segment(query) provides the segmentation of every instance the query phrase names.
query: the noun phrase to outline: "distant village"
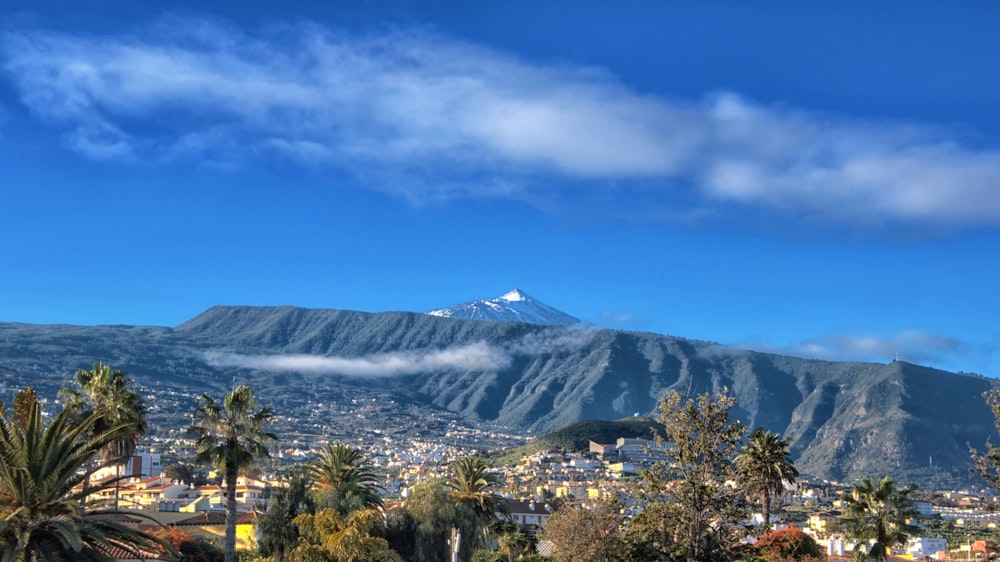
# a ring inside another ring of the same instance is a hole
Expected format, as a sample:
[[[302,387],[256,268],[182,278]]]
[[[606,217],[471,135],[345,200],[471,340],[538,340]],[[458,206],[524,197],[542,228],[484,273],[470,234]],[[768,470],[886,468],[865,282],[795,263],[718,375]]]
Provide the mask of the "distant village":
[[[502,516],[535,532],[541,531],[554,512],[566,505],[586,506],[612,496],[630,506],[631,480],[654,463],[664,460],[663,446],[647,439],[619,438],[613,443],[590,443],[589,453],[568,453],[558,450],[543,451],[521,458],[517,465],[495,469],[509,510]],[[192,445],[178,440],[156,439],[161,442],[140,449],[122,466],[109,466],[92,475],[95,481],[126,475],[117,490],[105,487],[93,500],[111,503],[115,492],[124,511],[140,513],[145,517],[134,521],[141,526],[155,523],[183,528],[190,533],[217,540],[224,534],[226,491],[216,483],[196,484],[169,478],[162,459]],[[892,549],[891,555],[903,559],[964,560],[989,558],[998,552],[994,543],[979,537],[991,536],[1000,522],[1000,513],[986,508],[984,499],[964,492],[937,492],[931,501],[914,501],[914,506],[920,515],[917,527],[928,531],[910,538],[905,546]],[[842,498],[849,488],[848,484],[804,479],[786,487],[780,503],[771,515],[772,530],[798,528],[815,539],[830,559],[849,559],[856,546],[838,527]],[[395,442],[389,438],[367,445],[368,461],[384,476],[385,506],[388,511],[405,504],[409,488],[423,481],[446,476],[449,462],[471,453],[461,448],[427,441]],[[258,536],[254,525],[267,506],[272,491],[287,485],[287,480],[275,475],[239,476],[237,488],[238,515],[237,533],[240,549],[253,549]],[[316,458],[310,445],[283,446],[276,454],[287,467]],[[952,530],[950,534],[965,539],[951,542],[926,526],[929,520]],[[537,548],[542,555],[552,545],[542,539]],[[758,512],[746,525],[760,525],[763,516]],[[208,480],[215,482],[218,474],[208,473]]]

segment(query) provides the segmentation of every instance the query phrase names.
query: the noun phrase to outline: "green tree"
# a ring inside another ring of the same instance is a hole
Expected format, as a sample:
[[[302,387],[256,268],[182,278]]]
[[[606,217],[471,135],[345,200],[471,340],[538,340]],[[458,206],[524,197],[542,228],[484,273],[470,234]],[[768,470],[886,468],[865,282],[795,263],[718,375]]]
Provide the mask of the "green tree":
[[[165,467],[162,472],[164,477],[189,485],[193,485],[199,478],[195,465],[184,463],[174,463]]]
[[[868,553],[869,557],[878,560],[885,560],[892,546],[905,543],[910,535],[919,530],[908,522],[918,515],[910,496],[912,488],[897,489],[892,479],[884,477],[877,485],[865,476],[862,481],[853,487],[849,495],[845,496],[843,520],[852,538],[876,541]]]
[[[736,527],[746,518],[748,511],[740,493],[730,482],[736,479],[732,462],[746,428],[739,422],[729,421],[729,412],[736,400],[727,395],[727,389],[712,394],[707,393],[688,399],[673,390],[660,399],[660,420],[664,427],[658,439],[665,447],[665,458],[643,474],[645,488],[642,498],[656,507],[648,514],[647,529],[659,531],[659,538],[647,537],[663,549],[661,555],[690,562],[704,562],[730,559],[736,539]]]
[[[225,396],[221,405],[206,393],[200,397],[193,424],[187,431],[196,438],[197,462],[212,465],[223,472],[223,480],[226,491],[226,525],[225,548],[226,562],[236,562],[236,516],[237,512],[236,485],[240,470],[252,465],[256,459],[269,457],[267,442],[277,440],[275,434],[265,431],[265,426],[275,414],[270,407],[258,407],[252,388],[247,385],[239,385]]]
[[[334,509],[324,509],[314,515],[306,514],[297,516],[294,521],[301,538],[298,545],[291,551],[288,559],[292,562],[402,562],[402,558],[390,548],[387,541],[377,535],[377,529],[382,525],[382,517],[379,511],[372,509],[354,511],[345,518]]]
[[[487,521],[495,520],[495,513],[503,514],[508,512],[508,506],[506,500],[495,491],[500,485],[497,476],[489,471],[489,466],[482,458],[474,457],[466,457],[455,461],[451,465],[452,473],[445,483],[455,501],[469,506],[481,518]]]
[[[775,497],[780,498],[785,483],[794,483],[799,474],[791,459],[788,449],[789,442],[780,438],[779,434],[770,432],[758,427],[751,433],[747,442],[735,459],[736,470],[740,483],[748,495],[760,498],[763,518],[763,529],[766,533],[770,527],[771,500]]]
[[[454,530],[461,536],[473,536],[479,524],[477,515],[468,504],[454,501],[451,495],[440,480],[431,480],[411,488],[405,509],[415,524],[416,530],[412,557],[406,557],[416,562],[445,562],[451,560]],[[458,546],[458,555],[461,560],[470,560],[473,552],[472,541],[459,541]],[[404,542],[397,538],[392,544]]]
[[[974,463],[973,471],[979,474],[993,489],[1000,491],[1000,447],[987,441],[985,452],[981,453],[976,448],[970,448],[970,453]],[[983,397],[994,414],[995,420],[995,426],[1000,432],[1000,389],[994,388],[983,393]]]
[[[23,425],[5,419],[0,421],[0,561],[13,562],[92,560],[114,560],[108,553],[117,547],[137,556],[142,551],[159,552],[161,548],[169,550],[169,546],[153,536],[122,524],[102,512],[86,511],[86,491],[82,485],[103,463],[91,464],[91,460],[98,457],[101,450],[129,430],[122,426],[111,427],[96,435],[92,430],[98,418],[74,419],[75,412],[64,410],[55,416],[47,426],[43,424],[40,405],[36,401],[27,408]],[[106,483],[98,487],[98,491],[110,486]]]
[[[75,413],[79,419],[94,417],[92,432],[99,434],[112,427],[121,426],[129,428],[101,449],[101,459],[106,462],[115,459],[116,472],[114,509],[118,511],[119,503],[120,475],[121,459],[133,455],[141,438],[147,434],[146,410],[145,405],[125,371],[113,369],[108,365],[98,363],[90,370],[78,370],[74,377],[75,388],[64,388],[59,394],[64,397],[66,408]]]
[[[444,482],[455,502],[469,507],[476,515],[478,532],[473,536],[458,534],[455,540],[465,540],[470,542],[472,546],[483,543],[486,538],[486,531],[490,523],[496,519],[498,514],[509,514],[509,507],[505,499],[496,492],[500,485],[498,477],[489,471],[489,466],[481,457],[465,457],[451,463],[452,475]]]
[[[534,541],[532,535],[521,525],[516,522],[505,519],[496,521],[490,525],[490,533],[496,539],[498,547],[505,557],[508,562],[512,562],[529,553],[534,545]]]
[[[381,509],[382,503],[380,479],[378,474],[372,466],[364,462],[362,450],[337,442],[328,445],[319,452],[317,459],[308,464],[308,469],[318,485],[316,496],[318,507],[332,507],[345,516],[354,510],[368,508]]]
[[[287,488],[279,488],[272,490],[267,511],[257,520],[257,530],[259,534],[258,548],[261,555],[272,557],[275,562],[285,562],[298,541],[299,537],[298,529],[293,522],[298,515],[314,513],[314,507],[309,492],[309,480],[303,475],[295,474],[290,478]]]

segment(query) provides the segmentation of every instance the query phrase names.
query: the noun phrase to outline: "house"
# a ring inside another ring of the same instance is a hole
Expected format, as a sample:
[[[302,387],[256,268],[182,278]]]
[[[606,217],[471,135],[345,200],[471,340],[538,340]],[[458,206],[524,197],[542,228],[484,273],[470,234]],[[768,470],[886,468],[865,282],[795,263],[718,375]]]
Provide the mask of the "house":
[[[226,512],[204,511],[194,516],[176,521],[173,525],[197,536],[222,543],[225,535]],[[238,549],[251,549],[256,548],[255,526],[258,516],[257,512],[238,512],[236,520],[236,537]]]
[[[127,551],[119,547],[112,547],[105,552],[112,557],[117,562],[176,562],[180,559],[171,557],[161,553],[148,552],[142,551],[136,554]]]
[[[938,552],[945,552],[948,550],[947,545],[947,540],[942,538],[933,538],[911,537],[907,543],[906,552],[911,555],[916,559],[928,557]]]
[[[549,504],[541,504],[533,501],[517,500],[506,500],[509,511],[507,515],[497,513],[497,518],[505,518],[514,522],[536,530],[544,527],[551,514],[551,508]]]
[[[832,511],[811,514],[809,520],[809,527],[817,534],[822,535],[826,533],[828,524],[837,521],[841,515],[841,511]]]
[[[617,458],[618,451],[615,444],[601,444],[591,440],[589,443],[589,452],[595,455],[598,459],[603,460],[610,458]]]

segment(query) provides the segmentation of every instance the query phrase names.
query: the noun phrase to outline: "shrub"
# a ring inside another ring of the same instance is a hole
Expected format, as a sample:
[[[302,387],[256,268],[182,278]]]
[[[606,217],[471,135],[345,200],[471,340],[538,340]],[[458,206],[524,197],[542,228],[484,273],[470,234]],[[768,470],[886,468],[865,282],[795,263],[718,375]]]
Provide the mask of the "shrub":
[[[770,562],[794,561],[798,562],[826,560],[825,554],[813,538],[805,533],[795,525],[788,528],[769,532],[762,535],[755,545],[763,558]]]

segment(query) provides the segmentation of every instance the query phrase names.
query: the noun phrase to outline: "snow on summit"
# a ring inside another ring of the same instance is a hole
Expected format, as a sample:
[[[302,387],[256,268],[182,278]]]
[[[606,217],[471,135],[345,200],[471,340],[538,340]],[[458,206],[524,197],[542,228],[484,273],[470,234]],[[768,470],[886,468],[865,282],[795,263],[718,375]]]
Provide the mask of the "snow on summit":
[[[529,297],[518,289],[515,289],[494,300],[502,300],[510,302],[517,302],[530,300]]]
[[[473,301],[450,307],[431,311],[426,314],[437,316],[499,322],[511,321],[551,325],[573,325],[583,323],[578,319],[532,298],[519,289],[515,289],[494,299]]]

